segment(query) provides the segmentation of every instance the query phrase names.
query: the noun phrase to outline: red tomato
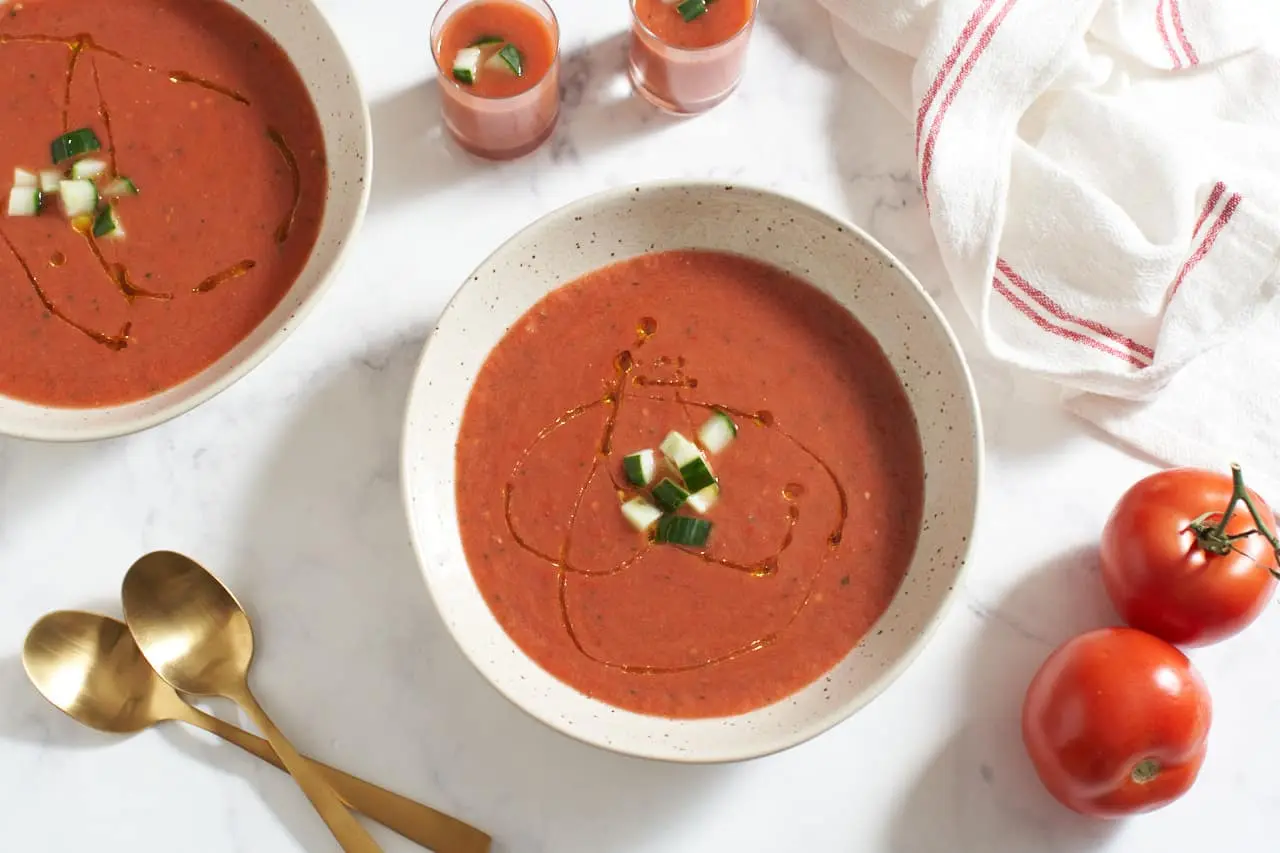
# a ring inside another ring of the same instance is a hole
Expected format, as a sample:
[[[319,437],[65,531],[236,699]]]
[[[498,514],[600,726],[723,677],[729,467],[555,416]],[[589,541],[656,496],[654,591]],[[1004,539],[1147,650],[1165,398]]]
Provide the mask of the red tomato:
[[[1233,477],[1196,468],[1162,471],[1137,482],[1120,500],[1106,524],[1100,550],[1102,576],[1108,595],[1126,623],[1176,644],[1205,645],[1232,636],[1253,622],[1268,604],[1275,590],[1276,555],[1264,534],[1256,533],[1232,540],[1226,538],[1259,528],[1244,502],[1238,500],[1222,533],[1216,530],[1233,497]],[[1275,531],[1275,517],[1259,496],[1248,493],[1267,532]]]
[[[1204,760],[1211,717],[1211,699],[1201,677],[1181,651],[1157,637],[1124,627],[1097,630],[1072,639],[1052,653],[1032,680],[1025,698],[1022,717],[1023,742],[1040,778],[1053,797],[1077,812],[1105,819],[1157,809],[1180,797],[1192,786]]]

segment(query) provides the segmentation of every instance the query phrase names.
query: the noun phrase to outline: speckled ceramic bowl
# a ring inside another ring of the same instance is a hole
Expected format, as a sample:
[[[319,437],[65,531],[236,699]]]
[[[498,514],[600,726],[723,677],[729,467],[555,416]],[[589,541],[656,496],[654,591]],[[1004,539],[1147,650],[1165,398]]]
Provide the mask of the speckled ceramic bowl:
[[[429,589],[444,621],[467,657],[510,700],[547,724],[580,740],[622,753],[669,761],[718,762],[761,756],[803,742],[843,720],[884,690],[920,652],[942,617],[965,565],[978,499],[982,449],[979,413],[971,380],[957,342],[935,306],[911,275],[886,251],[858,229],[791,199],[765,191],[706,184],[672,184],[611,190],[550,214],[509,240],[468,279],[448,307],[426,347],[409,399],[403,449],[403,484],[413,539]],[[821,680],[775,704],[738,717],[678,721],[636,714],[595,701],[547,674],[515,645],[493,617],[474,582],[461,547],[455,500],[454,452],[461,419],[473,381],[491,349],[526,310],[554,287],[616,260],[648,252],[690,247],[741,253],[798,274],[840,301],[876,337],[906,388],[919,425],[927,472],[924,518],[915,558],[890,608],[856,648]]]
[[[117,436],[149,428],[184,413],[229,387],[267,357],[294,329],[318,301],[336,273],[350,240],[364,218],[371,181],[372,143],[370,113],[350,61],[329,24],[311,0],[225,0],[257,22],[282,45],[303,78],[321,119],[329,165],[329,185],[323,223],[313,252],[297,281],[275,309],[240,343],[204,371],[177,386],[143,400],[124,405],[90,409],[55,408],[33,405],[0,395],[0,434],[49,441],[81,441]]]

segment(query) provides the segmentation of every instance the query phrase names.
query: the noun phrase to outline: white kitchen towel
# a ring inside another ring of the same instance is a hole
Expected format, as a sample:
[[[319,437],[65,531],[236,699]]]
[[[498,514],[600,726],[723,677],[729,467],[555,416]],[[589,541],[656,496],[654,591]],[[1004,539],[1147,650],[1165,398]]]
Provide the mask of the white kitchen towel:
[[[1169,463],[1223,467],[1235,459],[1280,485],[1280,274],[1280,0],[821,0],[832,14],[842,54],[912,123],[918,176],[947,272],[993,357],[1060,383],[1069,407],[1117,437]]]

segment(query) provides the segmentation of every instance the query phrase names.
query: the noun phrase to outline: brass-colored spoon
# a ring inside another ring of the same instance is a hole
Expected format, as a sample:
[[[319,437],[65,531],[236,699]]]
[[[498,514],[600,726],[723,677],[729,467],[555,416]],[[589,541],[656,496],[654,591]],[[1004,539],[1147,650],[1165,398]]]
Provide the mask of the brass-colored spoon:
[[[33,685],[50,703],[83,725],[108,733],[132,734],[164,721],[184,722],[210,732],[284,770],[284,766],[266,741],[189,705],[150,668],[124,623],[103,615],[62,610],[45,616],[30,629],[23,650],[23,664]],[[436,853],[489,853],[492,841],[487,834],[443,813],[328,766],[314,762],[345,801],[364,814]]]
[[[336,792],[275,726],[252,694],[247,681],[254,648],[251,626],[243,607],[219,580],[189,557],[172,552],[160,551],[141,556],[127,572],[121,589],[126,623],[143,655],[161,678],[180,691],[194,696],[219,696],[237,703],[266,735],[267,740],[347,853],[380,853],[380,847],[337,796]]]

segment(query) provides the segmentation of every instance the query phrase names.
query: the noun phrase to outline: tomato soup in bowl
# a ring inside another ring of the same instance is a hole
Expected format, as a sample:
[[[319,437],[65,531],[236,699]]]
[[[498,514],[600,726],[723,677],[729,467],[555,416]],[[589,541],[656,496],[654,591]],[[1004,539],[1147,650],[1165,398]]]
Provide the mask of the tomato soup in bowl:
[[[404,442],[404,489],[414,540],[436,606],[466,655],[503,693],[541,720],[585,741],[630,754],[679,761],[721,761],[761,755],[798,743],[833,725],[877,695],[912,659],[938,623],[960,575],[974,518],[980,462],[980,428],[971,383],[954,339],[928,297],[891,257],[861,232],[790,199],[757,190],[684,183],[625,189],[586,200],[535,223],[482,264],[454,298],[427,346],[410,399]]]
[[[0,226],[0,329],[9,345],[0,349],[0,432],[61,441],[114,435],[156,424],[208,398],[246,372],[289,332],[319,296],[363,214],[370,166],[368,112],[345,56],[319,12],[306,1],[291,4],[124,0],[99,5],[74,0],[38,0],[9,6],[0,20],[0,81],[6,133],[0,138],[0,169],[12,180]]]
[[[533,151],[553,133],[560,111],[559,72],[559,28],[553,10],[542,0],[447,0],[438,11],[432,29],[432,46],[442,92],[442,115],[446,128],[461,147],[477,156],[497,160],[513,159]]]
[[[719,104],[731,94],[741,80],[758,0],[631,0],[633,18],[629,59],[629,74],[636,91],[653,104],[668,112],[686,115],[701,113]]]

